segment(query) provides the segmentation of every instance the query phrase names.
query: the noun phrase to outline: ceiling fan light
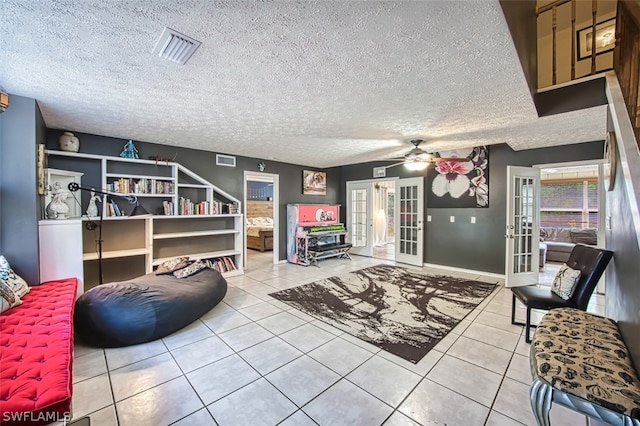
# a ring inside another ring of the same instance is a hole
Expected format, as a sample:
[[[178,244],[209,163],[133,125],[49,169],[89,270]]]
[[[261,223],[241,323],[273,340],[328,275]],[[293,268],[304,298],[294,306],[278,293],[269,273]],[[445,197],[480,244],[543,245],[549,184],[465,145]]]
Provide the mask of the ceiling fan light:
[[[408,162],[404,163],[405,168],[412,171],[421,171],[426,169],[429,163],[425,162],[419,162],[415,161],[413,162]]]

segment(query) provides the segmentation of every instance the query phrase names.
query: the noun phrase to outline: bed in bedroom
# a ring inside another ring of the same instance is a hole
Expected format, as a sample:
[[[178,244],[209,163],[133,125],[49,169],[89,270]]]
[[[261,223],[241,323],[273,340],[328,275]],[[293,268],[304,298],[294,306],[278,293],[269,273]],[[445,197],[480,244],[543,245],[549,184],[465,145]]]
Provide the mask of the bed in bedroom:
[[[258,250],[262,252],[269,250],[273,250],[273,219],[269,217],[254,217],[252,218],[247,218],[247,248]]]

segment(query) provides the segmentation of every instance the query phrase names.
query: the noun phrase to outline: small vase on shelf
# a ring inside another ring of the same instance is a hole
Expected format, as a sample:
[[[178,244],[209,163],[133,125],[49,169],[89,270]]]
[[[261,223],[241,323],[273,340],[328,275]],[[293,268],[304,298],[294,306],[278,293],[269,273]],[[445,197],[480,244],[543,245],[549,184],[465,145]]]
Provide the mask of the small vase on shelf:
[[[60,150],[70,152],[79,152],[79,140],[73,133],[69,132],[64,132],[59,138],[59,142]]]

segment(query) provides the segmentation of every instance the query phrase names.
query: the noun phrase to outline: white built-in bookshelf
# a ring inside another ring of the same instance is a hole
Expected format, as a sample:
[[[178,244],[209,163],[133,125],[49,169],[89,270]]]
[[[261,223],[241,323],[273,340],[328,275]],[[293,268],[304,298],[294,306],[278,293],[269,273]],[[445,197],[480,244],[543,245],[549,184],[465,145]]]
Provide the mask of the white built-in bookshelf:
[[[243,218],[240,201],[179,163],[47,150],[46,154],[50,157],[73,159],[64,164],[82,164],[82,169],[100,167],[101,190],[123,196],[134,195],[138,203],[146,208],[153,215],[129,217],[125,215],[134,207],[119,197],[108,197],[109,201],[99,204],[103,214],[102,238],[103,242],[103,272],[106,282],[121,280],[152,272],[155,266],[173,257],[186,256],[193,260],[208,260],[211,266],[217,268],[226,276],[243,274]],[[97,284],[98,276],[96,272],[98,229],[88,230],[85,224],[91,221],[97,222],[98,218],[84,216],[80,222],[84,225],[76,231],[82,236],[85,291]],[[69,228],[65,226],[63,236],[48,231],[47,238],[69,238]],[[83,204],[82,211],[87,209]]]

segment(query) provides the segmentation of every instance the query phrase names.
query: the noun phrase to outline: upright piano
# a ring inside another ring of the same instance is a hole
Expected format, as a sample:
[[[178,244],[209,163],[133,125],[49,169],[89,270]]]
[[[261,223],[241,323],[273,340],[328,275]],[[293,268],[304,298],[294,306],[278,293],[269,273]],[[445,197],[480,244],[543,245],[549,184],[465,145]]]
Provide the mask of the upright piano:
[[[338,223],[338,205],[288,205],[288,233],[287,258],[289,262],[305,265],[313,264],[319,267],[318,260],[334,257],[351,259],[349,252],[353,244],[346,242],[347,230],[343,223]]]

